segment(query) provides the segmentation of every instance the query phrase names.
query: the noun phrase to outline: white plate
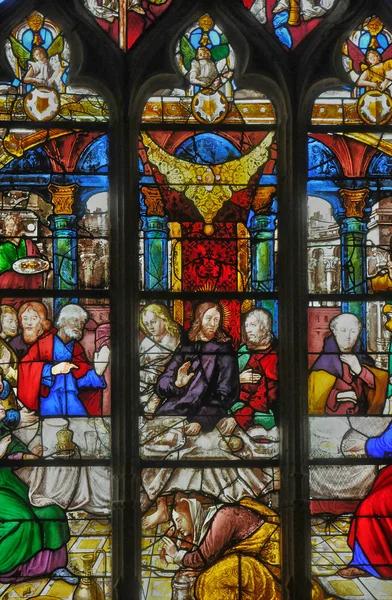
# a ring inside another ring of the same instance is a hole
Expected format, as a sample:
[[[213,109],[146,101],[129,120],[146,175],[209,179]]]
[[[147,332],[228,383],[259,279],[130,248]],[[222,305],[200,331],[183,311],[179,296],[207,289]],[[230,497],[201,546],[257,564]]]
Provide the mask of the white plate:
[[[12,267],[14,271],[18,273],[23,275],[38,274],[43,272],[49,268],[49,262],[45,259],[37,257],[27,257],[18,260],[13,263]]]

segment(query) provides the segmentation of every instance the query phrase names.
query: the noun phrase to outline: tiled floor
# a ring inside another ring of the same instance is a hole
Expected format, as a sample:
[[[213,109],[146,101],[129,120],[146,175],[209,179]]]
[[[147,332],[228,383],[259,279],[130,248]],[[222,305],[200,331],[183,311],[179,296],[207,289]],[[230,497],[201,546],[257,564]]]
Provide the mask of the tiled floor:
[[[93,572],[96,576],[95,580],[104,592],[106,600],[111,600],[111,526],[109,520],[99,517],[95,519],[83,512],[70,512],[68,514],[71,536],[68,546],[68,569],[78,575],[83,575],[83,556],[87,554],[96,553],[93,565]],[[10,600],[16,598],[30,599],[36,597],[48,596],[64,600],[71,600],[77,586],[70,585],[62,580],[42,579],[35,579],[27,582],[12,584],[0,584],[0,600]],[[105,567],[105,556],[106,558],[106,570]]]
[[[170,600],[172,593],[171,580],[177,568],[171,561],[168,565],[160,558],[161,546],[160,541],[164,535],[168,527],[168,522],[146,532],[148,534],[142,538],[142,565],[146,567],[142,572],[142,600]]]
[[[314,519],[312,526],[312,561],[313,573],[327,593],[343,600],[392,600],[392,581],[383,581],[373,577],[366,577],[350,580],[337,576],[336,572],[350,562],[352,557],[351,549],[347,546],[347,536],[350,524],[350,516],[341,518],[325,519]],[[171,562],[168,566],[160,557],[161,544],[160,540],[164,535],[167,528],[167,523],[147,532],[142,541],[142,561],[146,568],[143,572],[143,585],[142,600],[171,600],[171,581],[177,567]]]
[[[383,581],[374,577],[366,577],[349,580],[338,576],[336,572],[351,561],[352,553],[347,544],[347,536],[350,524],[350,516],[332,519],[314,519],[312,525],[312,564],[313,572],[327,593],[344,600],[392,600],[392,581]]]

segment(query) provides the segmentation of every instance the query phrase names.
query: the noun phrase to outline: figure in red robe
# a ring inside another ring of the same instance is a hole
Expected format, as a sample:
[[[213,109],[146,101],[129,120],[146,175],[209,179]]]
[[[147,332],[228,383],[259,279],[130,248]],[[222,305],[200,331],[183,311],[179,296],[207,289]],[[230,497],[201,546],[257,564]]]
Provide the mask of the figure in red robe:
[[[21,274],[13,270],[13,266],[18,260],[32,257],[41,257],[39,250],[32,240],[23,235],[24,229],[22,219],[19,213],[15,212],[6,216],[3,222],[2,228],[3,238],[0,244],[0,287],[3,289],[39,289],[43,287],[43,273],[29,274]],[[47,263],[46,270],[50,267]]]
[[[272,315],[265,309],[254,309],[247,314],[244,322],[243,333],[245,344],[239,349],[238,356],[240,375],[240,398],[231,408],[229,412],[232,416],[224,421],[221,427],[221,432],[225,435],[230,435],[238,424],[245,431],[252,427],[261,425],[266,429],[271,429],[276,423],[278,412],[277,394],[278,370],[278,359],[272,332]]]
[[[348,538],[348,544],[353,551],[353,557],[351,563],[345,568],[338,571],[339,575],[346,578],[373,576],[385,579],[392,579],[392,466],[388,466],[382,469],[369,494],[359,505],[352,520]],[[392,454],[392,424],[390,423],[386,430],[379,436],[367,439],[364,448],[366,455],[372,458],[390,458]],[[363,449],[359,447],[353,449],[357,451]]]
[[[102,390],[107,387],[103,374],[109,362],[109,348],[105,346],[95,353],[93,365],[88,362],[82,347],[78,342],[82,338],[84,327],[89,317],[87,312],[81,307],[75,304],[69,304],[62,308],[56,320],[57,330],[45,331],[19,363],[18,388],[18,398],[30,410],[38,411],[43,416],[57,416],[62,415],[75,416],[102,415]]]

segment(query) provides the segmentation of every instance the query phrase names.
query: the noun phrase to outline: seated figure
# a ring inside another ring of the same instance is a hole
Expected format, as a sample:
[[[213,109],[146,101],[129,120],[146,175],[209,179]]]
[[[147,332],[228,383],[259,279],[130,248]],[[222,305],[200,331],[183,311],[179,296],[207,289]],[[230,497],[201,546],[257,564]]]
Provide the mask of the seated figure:
[[[222,311],[220,305],[212,302],[203,302],[197,307],[194,320],[188,335],[189,340],[179,346],[157,382],[156,391],[162,402],[155,414],[159,416],[187,416],[188,424],[185,431],[188,435],[197,435],[201,432],[206,433],[212,431],[219,421],[226,416],[229,408],[239,399],[239,381],[238,366],[230,338],[222,329]]]
[[[350,578],[373,576],[379,578],[392,579],[392,466],[388,466],[382,469],[369,494],[359,505],[352,520],[348,538],[348,544],[353,552],[352,560],[347,567],[338,571],[339,576]],[[392,423],[390,423],[386,430],[379,436],[367,438],[360,435],[354,446],[348,449],[352,452],[364,452],[367,457],[389,459],[392,455]]]
[[[388,379],[388,372],[374,367],[374,360],[365,352],[361,345],[360,336],[362,324],[354,314],[348,313],[343,313],[332,319],[330,323],[331,335],[325,339],[323,350],[311,369],[308,388],[309,408],[309,414],[331,414],[335,415],[350,414],[382,414],[385,402]]]
[[[0,582],[16,582],[46,575],[53,579],[62,579],[71,584],[76,584],[79,580],[66,569],[67,561],[67,549],[66,545],[70,538],[69,528],[65,511],[55,504],[35,508],[29,501],[29,487],[19,479],[11,467],[3,466],[0,473],[0,502],[2,509],[0,528]],[[42,448],[38,446],[31,450],[11,432],[18,423],[18,418],[9,418],[9,412],[17,412],[12,409],[7,411],[0,402],[0,458],[33,460],[42,453]],[[0,385],[0,400],[5,399],[10,393],[8,381],[2,381]]]

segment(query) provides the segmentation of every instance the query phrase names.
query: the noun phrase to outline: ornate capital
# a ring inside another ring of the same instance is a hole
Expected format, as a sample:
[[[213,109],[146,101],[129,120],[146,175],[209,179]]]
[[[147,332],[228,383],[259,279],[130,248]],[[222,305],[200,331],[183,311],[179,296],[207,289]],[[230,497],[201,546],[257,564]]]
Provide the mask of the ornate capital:
[[[363,218],[363,209],[365,208],[366,200],[369,194],[370,190],[367,188],[355,189],[351,189],[343,188],[339,190],[339,195],[342,197],[346,211],[346,216],[349,217]]]
[[[329,258],[325,258],[323,262],[324,262],[325,269],[326,271],[330,271],[334,270],[339,261],[340,260],[336,257],[327,257]]]
[[[64,186],[53,184],[49,184],[48,189],[52,196],[52,203],[54,207],[54,215],[72,215],[72,209],[74,202],[75,197],[75,193],[79,186],[75,184],[69,185],[64,185]]]
[[[160,192],[158,188],[154,187],[149,187],[143,186],[141,189],[147,209],[147,216],[165,216],[164,206],[162,201],[162,197]]]
[[[261,186],[257,189],[252,205],[252,207],[256,214],[260,214],[268,212],[269,209],[272,202],[273,197],[276,192],[276,186]]]

